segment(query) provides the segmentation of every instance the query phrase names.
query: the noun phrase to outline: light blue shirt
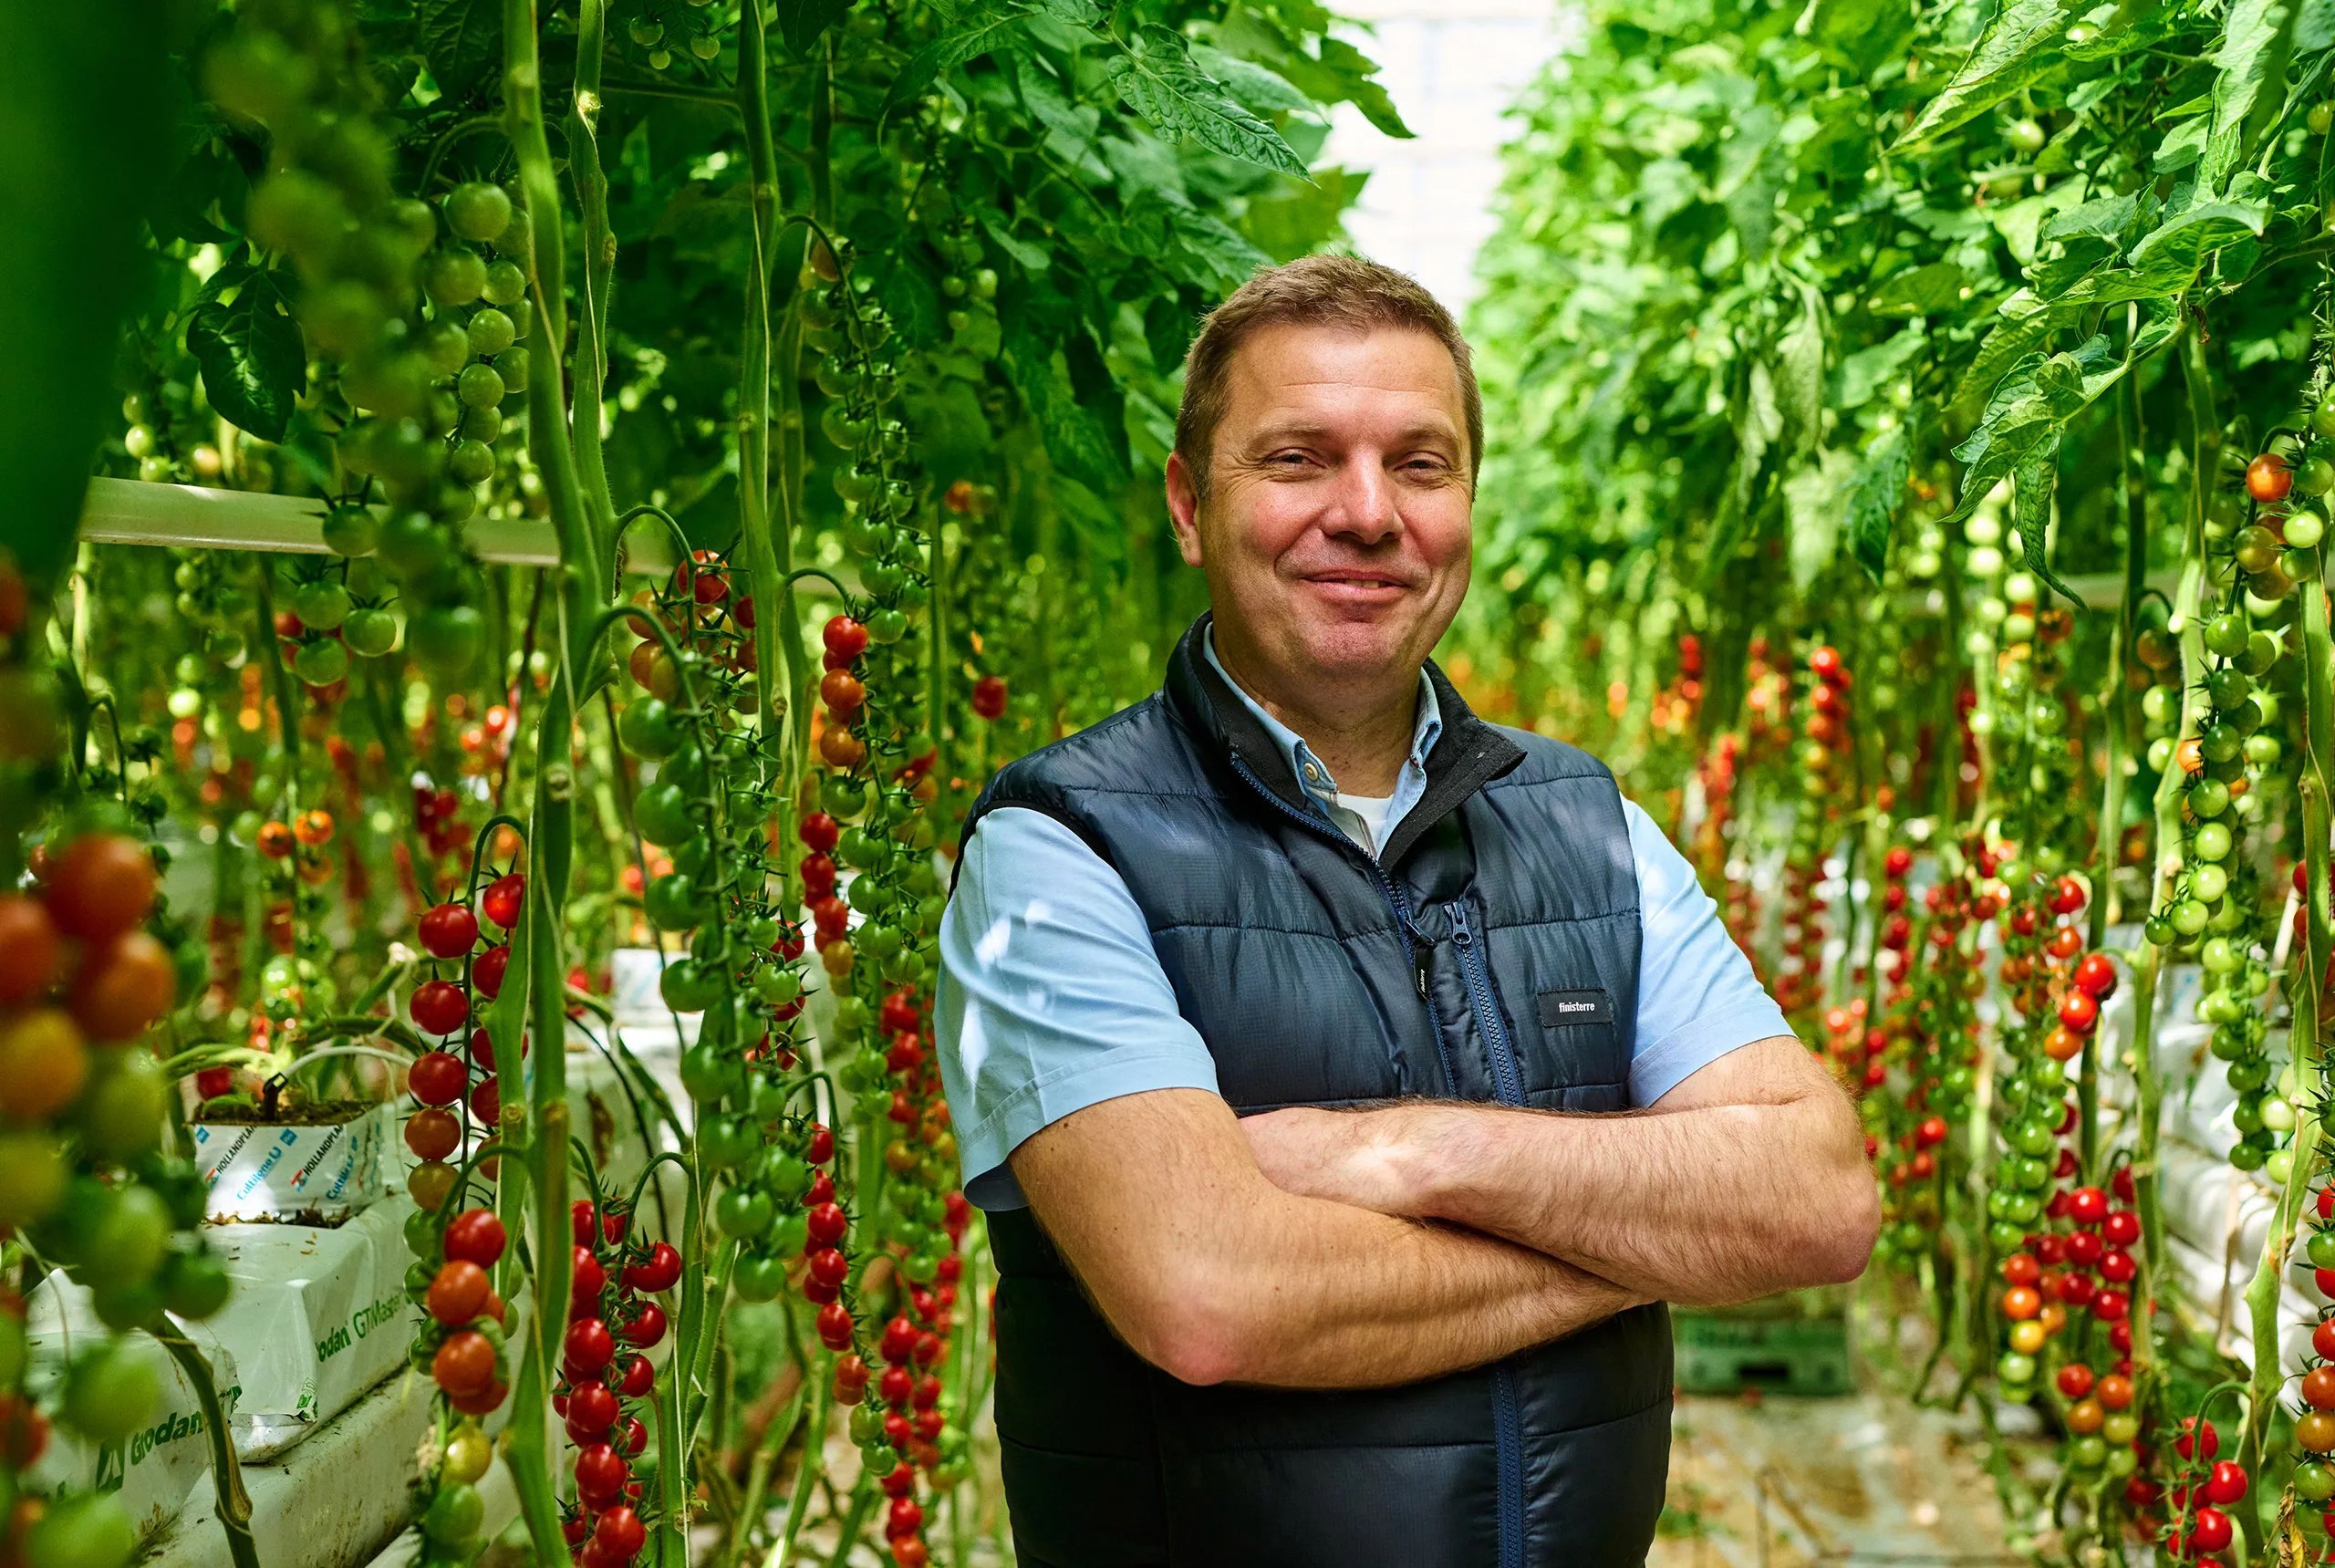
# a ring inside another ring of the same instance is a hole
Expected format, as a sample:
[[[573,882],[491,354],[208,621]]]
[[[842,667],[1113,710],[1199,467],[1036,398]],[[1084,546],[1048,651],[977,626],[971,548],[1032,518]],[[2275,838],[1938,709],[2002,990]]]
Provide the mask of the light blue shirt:
[[[1118,873],[1064,826],[1038,811],[1002,806],[984,817],[969,841],[939,933],[939,1054],[969,1199],[990,1210],[1026,1206],[1006,1161],[1013,1147],[1052,1122],[1106,1099],[1166,1088],[1219,1091],[1213,1059],[1199,1033],[1181,1015],[1136,900]],[[1688,864],[1639,806],[1623,802],[1640,889],[1642,940],[1635,1044],[1629,1078],[1633,1104],[1649,1106],[1700,1068],[1740,1046],[1792,1031],[1727,931]],[[1251,711],[1290,754],[1294,773],[1326,816],[1375,854],[1354,812],[1337,809],[1334,783],[1301,738],[1250,701]],[[1397,824],[1426,788],[1424,760],[1442,729],[1432,689],[1424,677],[1414,744],[1384,820]]]

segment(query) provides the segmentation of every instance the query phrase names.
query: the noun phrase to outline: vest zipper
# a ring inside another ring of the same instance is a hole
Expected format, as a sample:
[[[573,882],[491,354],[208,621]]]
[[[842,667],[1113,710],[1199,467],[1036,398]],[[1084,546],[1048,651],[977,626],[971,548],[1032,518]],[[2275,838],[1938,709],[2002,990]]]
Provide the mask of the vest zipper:
[[[1413,975],[1417,993],[1429,1012],[1437,1054],[1450,1093],[1458,1094],[1457,1077],[1444,1037],[1439,1015],[1430,993],[1429,960],[1433,946],[1419,930],[1405,897],[1375,857],[1361,856],[1359,846],[1344,832],[1292,806],[1263,782],[1236,753],[1230,759],[1234,771],[1272,806],[1303,826],[1363,859],[1373,881],[1396,919],[1410,946]]]
[[[1235,772],[1281,813],[1363,859],[1374,881],[1412,945],[1415,979],[1429,1016],[1438,1058],[1452,1093],[1458,1093],[1458,1080],[1428,983],[1428,958],[1432,946],[1419,930],[1404,895],[1375,857],[1363,856],[1352,839],[1333,826],[1298,810],[1268,786],[1237,753],[1230,757]],[[1515,1374],[1509,1362],[1492,1367],[1499,1536],[1499,1568],[1525,1568],[1522,1454],[1520,1402]],[[1503,1105],[1521,1106],[1520,1082],[1464,902],[1447,903],[1469,992],[1471,1009],[1492,1045],[1497,1095]]]
[[[1487,958],[1476,933],[1471,914],[1464,900],[1445,905],[1470,999],[1470,1008],[1486,1040],[1500,1104],[1515,1107],[1523,1105],[1520,1075],[1491,984]],[[1523,1568],[1524,1514],[1520,1416],[1515,1375],[1509,1362],[1494,1366],[1494,1407],[1501,1568]]]

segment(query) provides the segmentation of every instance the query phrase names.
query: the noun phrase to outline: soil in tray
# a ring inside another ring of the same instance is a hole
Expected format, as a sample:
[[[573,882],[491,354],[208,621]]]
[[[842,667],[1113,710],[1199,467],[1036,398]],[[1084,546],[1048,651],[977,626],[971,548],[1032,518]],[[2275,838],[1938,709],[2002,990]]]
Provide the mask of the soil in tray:
[[[327,1126],[352,1121],[375,1107],[379,1102],[340,1100],[279,1106],[274,1114],[265,1114],[256,1103],[235,1103],[202,1109],[193,1119],[212,1125]]]

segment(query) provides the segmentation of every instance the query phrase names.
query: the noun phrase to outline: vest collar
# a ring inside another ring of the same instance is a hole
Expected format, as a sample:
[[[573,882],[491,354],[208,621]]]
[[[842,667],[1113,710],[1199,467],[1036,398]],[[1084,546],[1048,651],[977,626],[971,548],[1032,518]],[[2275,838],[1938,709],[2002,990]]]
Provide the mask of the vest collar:
[[[1205,612],[1183,635],[1171,656],[1165,684],[1167,703],[1201,742],[1208,758],[1233,761],[1290,808],[1312,819],[1316,815],[1290,763],[1288,752],[1273,738],[1202,650],[1202,639],[1213,616]],[[1440,737],[1426,761],[1427,786],[1421,800],[1387,836],[1379,858],[1389,868],[1427,832],[1489,782],[1520,764],[1525,753],[1497,728],[1478,718],[1431,659],[1425,667],[1443,722]],[[1326,821],[1323,828],[1361,856],[1362,850]]]

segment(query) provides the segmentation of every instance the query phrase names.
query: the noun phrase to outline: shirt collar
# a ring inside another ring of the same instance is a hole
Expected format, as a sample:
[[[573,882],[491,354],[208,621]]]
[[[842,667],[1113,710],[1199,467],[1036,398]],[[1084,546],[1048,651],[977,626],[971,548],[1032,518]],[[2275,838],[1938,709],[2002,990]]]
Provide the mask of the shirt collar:
[[[1211,625],[1203,631],[1202,650],[1205,658],[1285,754],[1294,776],[1309,794],[1330,798],[1337,793],[1337,784],[1328,770],[1311,751],[1303,739],[1255,701],[1228,673],[1214,649]],[[1443,725],[1435,687],[1422,669],[1419,680],[1419,695],[1408,766],[1424,774],[1427,759],[1441,735]]]

